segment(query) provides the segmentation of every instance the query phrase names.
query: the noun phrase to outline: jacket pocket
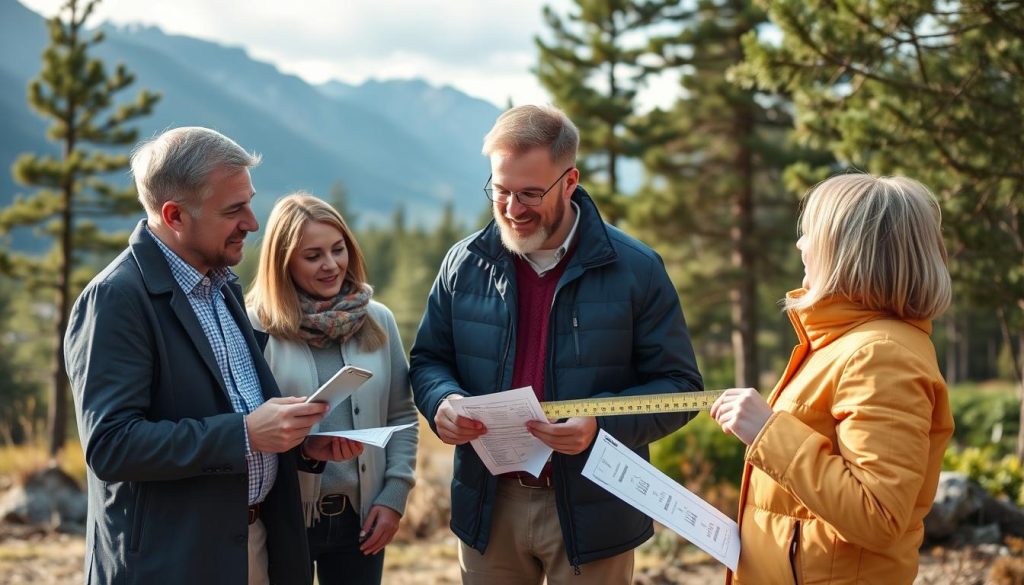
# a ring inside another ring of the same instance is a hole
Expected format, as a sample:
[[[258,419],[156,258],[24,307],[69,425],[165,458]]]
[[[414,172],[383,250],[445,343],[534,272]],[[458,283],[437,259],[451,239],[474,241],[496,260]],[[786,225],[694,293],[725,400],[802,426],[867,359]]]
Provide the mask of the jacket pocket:
[[[576,363],[577,366],[581,365],[581,354],[579,334],[579,324],[578,311],[574,307],[572,314],[572,328],[575,351]]]
[[[789,546],[789,554],[790,566],[792,571],[793,581],[795,585],[800,585],[801,581],[799,577],[800,575],[799,557],[801,530],[801,523],[799,520],[795,522]]]
[[[136,488],[134,492],[134,498],[131,521],[131,530],[128,548],[128,552],[138,552],[140,547],[142,534],[146,500],[145,495],[144,484],[140,483],[135,483]]]

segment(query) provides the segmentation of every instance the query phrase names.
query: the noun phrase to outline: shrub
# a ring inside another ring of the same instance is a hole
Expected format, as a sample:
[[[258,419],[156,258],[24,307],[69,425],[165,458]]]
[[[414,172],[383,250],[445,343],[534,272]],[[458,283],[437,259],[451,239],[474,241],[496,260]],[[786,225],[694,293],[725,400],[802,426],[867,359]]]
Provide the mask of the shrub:
[[[681,429],[651,445],[651,460],[654,465],[673,479],[699,495],[724,513],[735,518],[738,501],[738,487],[740,483],[744,464],[745,445],[735,437],[725,434],[717,424],[705,413],[701,413]]]
[[[991,445],[983,448],[971,447],[959,451],[953,446],[945,452],[943,465],[944,469],[963,473],[980,484],[993,496],[1003,496],[1018,505],[1024,505],[1024,468],[1015,455],[1005,455],[1000,458],[995,455],[996,449]]]
[[[993,456],[998,458],[1015,452],[1019,423],[1020,398],[1012,385],[990,388],[974,385],[960,385],[950,389],[950,402],[956,425],[952,441],[961,448],[993,446]]]

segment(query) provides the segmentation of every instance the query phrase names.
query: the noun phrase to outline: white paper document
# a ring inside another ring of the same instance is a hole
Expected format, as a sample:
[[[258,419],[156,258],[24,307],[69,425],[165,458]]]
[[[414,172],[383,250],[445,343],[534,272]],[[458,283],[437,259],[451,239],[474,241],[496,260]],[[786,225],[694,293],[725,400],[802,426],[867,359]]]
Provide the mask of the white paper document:
[[[582,474],[619,498],[691,542],[734,571],[737,567],[740,549],[740,539],[738,525],[726,515],[674,481],[607,433],[600,430]]]
[[[417,423],[409,423],[403,425],[364,429],[358,429],[343,431],[335,431],[310,433],[309,436],[320,436],[343,437],[351,440],[381,448],[385,447],[395,433],[413,426]]]
[[[487,433],[470,443],[484,464],[493,475],[524,470],[537,478],[553,450],[528,432],[525,425],[530,419],[548,422],[531,387],[524,387],[502,392],[453,400],[449,401],[456,414],[482,422],[487,427]]]

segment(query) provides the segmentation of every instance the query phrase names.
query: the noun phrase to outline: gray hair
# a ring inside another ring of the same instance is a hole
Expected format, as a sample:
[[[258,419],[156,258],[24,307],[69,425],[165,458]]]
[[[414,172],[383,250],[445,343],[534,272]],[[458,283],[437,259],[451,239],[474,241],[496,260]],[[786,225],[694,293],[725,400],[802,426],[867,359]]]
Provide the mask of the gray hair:
[[[579,141],[579,132],[571,120],[559,109],[549,105],[523,105],[511,109],[500,115],[493,127],[485,137],[482,152],[486,157],[497,151],[505,150],[520,154],[538,147],[550,148],[551,162],[575,164]]]
[[[229,138],[211,129],[200,127],[182,127],[169,130],[150,140],[139,143],[133,151],[131,157],[131,168],[137,188],[139,200],[149,214],[158,214],[164,203],[172,201],[182,204],[192,216],[197,216],[202,203],[211,193],[207,181],[212,172],[220,168],[243,170],[258,165],[261,158],[257,153],[250,154]]]

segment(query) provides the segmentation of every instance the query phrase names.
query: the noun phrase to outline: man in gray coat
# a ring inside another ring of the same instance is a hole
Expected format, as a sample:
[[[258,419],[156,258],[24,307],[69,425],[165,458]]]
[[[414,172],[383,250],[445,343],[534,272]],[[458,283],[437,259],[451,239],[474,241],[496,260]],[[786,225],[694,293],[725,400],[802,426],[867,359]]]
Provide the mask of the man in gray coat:
[[[241,291],[228,267],[239,263],[246,234],[259,228],[250,205],[254,193],[248,169],[260,161],[227,137],[206,128],[177,128],[141,145],[132,156],[132,169],[147,218],[138,224],[127,248],[88,285],[73,308],[65,342],[65,355],[88,472],[89,495],[85,575],[87,583],[176,583],[232,585],[311,582],[295,466],[316,472],[319,461],[353,455],[351,444],[305,437],[323,415],[327,405],[303,403],[301,398],[281,398],[246,317]]]

